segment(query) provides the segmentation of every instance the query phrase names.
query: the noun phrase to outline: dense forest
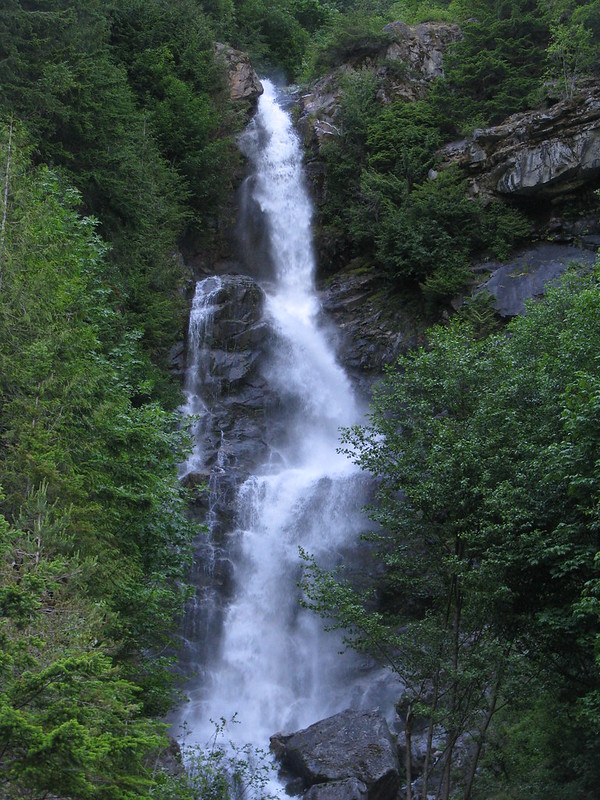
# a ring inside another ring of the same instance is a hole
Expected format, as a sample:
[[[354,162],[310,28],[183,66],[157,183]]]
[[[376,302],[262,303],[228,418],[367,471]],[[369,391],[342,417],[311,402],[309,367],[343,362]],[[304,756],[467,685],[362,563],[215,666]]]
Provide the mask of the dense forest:
[[[392,298],[408,295],[431,323],[448,317],[447,299],[471,286],[471,261],[481,253],[503,258],[530,235],[532,222],[523,208],[468,198],[461,173],[450,168],[428,181],[440,147],[455,137],[558,98],[570,98],[600,76],[600,0],[278,0],[3,0],[0,17],[0,798],[128,799],[149,797],[188,800],[228,797],[218,753],[189,778],[162,770],[160,754],[169,747],[163,717],[178,696],[172,669],[173,638],[188,591],[185,579],[193,535],[176,469],[190,443],[178,420],[179,386],[168,374],[168,353],[185,328],[185,276],[180,253],[189,241],[209,255],[219,250],[228,203],[242,172],[234,138],[248,118],[230,99],[225,66],[215,55],[215,40],[249,52],[257,69],[288,83],[315,81],[361,47],[384,41],[387,22],[456,21],[463,35],[447,52],[444,75],[421,101],[380,103],[374,73],[358,69],[346,75],[339,133],[321,152],[328,189],[318,209],[318,229],[335,243],[336,263],[354,262],[378,275]],[[383,659],[413,688],[399,703],[447,731],[445,798],[595,798],[600,778],[600,361],[600,273],[575,274],[506,328],[490,314],[462,314],[429,332],[427,347],[402,358],[376,391],[370,424],[343,434],[348,455],[381,479],[374,508],[378,583],[366,597],[307,559],[307,601],[346,631],[350,645]],[[456,744],[465,735],[472,737],[471,760],[455,766]]]

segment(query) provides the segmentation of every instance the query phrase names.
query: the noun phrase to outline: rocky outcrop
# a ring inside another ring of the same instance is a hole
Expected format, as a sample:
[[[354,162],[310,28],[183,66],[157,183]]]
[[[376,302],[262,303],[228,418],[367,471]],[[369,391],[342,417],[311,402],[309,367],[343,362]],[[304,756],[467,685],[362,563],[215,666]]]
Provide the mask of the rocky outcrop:
[[[587,186],[596,186],[600,181],[600,86],[592,85],[572,99],[559,102],[547,110],[515,114],[498,126],[476,130],[471,137],[447,145],[441,152],[443,167],[455,163],[467,174],[472,194],[522,199],[552,199],[559,195],[570,195]]]
[[[350,54],[346,62],[312,85],[309,91],[299,98],[300,109],[298,127],[304,136],[306,143],[318,148],[327,137],[338,133],[338,119],[343,91],[343,80],[347,74],[357,69],[368,69],[379,80],[379,99],[385,103],[400,98],[411,100],[422,98],[427,92],[429,82],[443,74],[443,55],[448,46],[462,36],[459,27],[451,24],[428,22],[413,27],[400,22],[395,22],[383,28],[388,40],[373,45],[370,49],[360,48],[355,57]]]
[[[225,66],[230,88],[231,99],[235,102],[247,102],[253,110],[258,100],[263,91],[263,87],[253,67],[247,54],[221,43],[216,43],[215,48],[217,58],[223,59]]]
[[[335,274],[320,292],[322,308],[334,322],[339,336],[338,358],[345,368],[354,378],[357,385],[368,391],[372,380],[380,377],[386,364],[391,364],[400,355],[417,346],[421,342],[412,315],[398,305],[391,307],[385,300],[388,290],[385,284],[370,270],[350,269]]]
[[[429,22],[414,26],[410,26],[402,22],[393,22],[385,27],[384,31],[389,34],[392,40],[385,53],[385,60],[392,62],[400,62],[408,68],[408,78],[415,82],[428,81],[443,76],[443,55],[448,46],[461,38],[460,28],[456,25],[443,23]]]
[[[291,773],[300,777],[309,792],[305,796],[315,800],[334,800],[338,798],[362,800],[395,800],[399,785],[399,766],[396,746],[385,720],[378,710],[366,711],[346,710],[293,734],[277,734],[271,738],[271,747],[281,762]]]
[[[190,487],[209,482],[213,491],[212,512],[225,515],[231,511],[230,497],[239,484],[256,466],[267,458],[268,452],[266,421],[267,410],[273,399],[261,369],[268,346],[268,327],[263,318],[264,292],[251,277],[240,275],[223,275],[213,300],[214,305],[205,355],[208,377],[204,378],[201,392],[206,408],[201,421],[204,430],[195,434],[201,438],[202,456],[202,473],[192,472],[185,477],[185,484]]]

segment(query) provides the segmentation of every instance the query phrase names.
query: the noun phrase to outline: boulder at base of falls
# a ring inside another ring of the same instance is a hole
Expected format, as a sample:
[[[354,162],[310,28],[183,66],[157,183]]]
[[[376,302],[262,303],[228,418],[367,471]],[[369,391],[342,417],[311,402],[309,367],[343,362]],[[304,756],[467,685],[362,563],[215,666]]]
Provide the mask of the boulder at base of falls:
[[[355,778],[351,778],[340,781],[336,781],[323,784],[317,784],[311,787],[304,795],[304,800],[367,800],[368,796],[368,790],[366,785]]]
[[[271,737],[271,748],[286,769],[303,780],[305,788],[310,790],[304,795],[311,800],[353,800],[395,800],[399,785],[399,765],[396,745],[384,717],[377,709],[368,711],[347,710],[312,725],[304,730],[291,734],[277,734]]]

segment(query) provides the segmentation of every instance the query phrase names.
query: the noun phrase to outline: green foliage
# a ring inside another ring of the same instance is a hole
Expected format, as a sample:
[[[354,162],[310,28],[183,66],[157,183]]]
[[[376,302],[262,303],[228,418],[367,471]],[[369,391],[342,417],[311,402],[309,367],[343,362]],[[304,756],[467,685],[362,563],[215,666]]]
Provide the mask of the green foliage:
[[[459,313],[459,318],[465,321],[472,329],[475,336],[480,337],[485,337],[498,330],[502,326],[494,307],[495,298],[485,290],[479,292],[473,296],[465,299]]]
[[[64,187],[45,167],[30,171],[14,145],[7,222],[2,254],[3,279],[0,297],[0,395],[3,411],[0,423],[0,479],[6,491],[5,512],[14,523],[40,486],[63,523],[60,530],[48,529],[45,545],[50,553],[70,559],[76,554],[97,564],[85,576],[86,596],[107,606],[106,633],[113,640],[112,651],[127,661],[126,674],[147,678],[140,654],[166,642],[180,610],[185,589],[180,580],[189,551],[189,532],[176,475],[176,464],[182,458],[185,437],[177,431],[177,419],[152,401],[151,367],[140,345],[141,333],[123,329],[119,319],[119,300],[103,282],[105,247],[95,232],[95,222],[74,212],[80,195]],[[155,693],[150,680],[145,701],[156,711],[164,711],[169,698],[164,683],[164,665],[155,664]],[[31,520],[20,528],[33,529]]]
[[[549,40],[548,23],[539,11],[536,0],[509,0],[500,4],[489,0],[473,0],[463,4],[462,12],[468,19],[462,26],[463,38],[448,50],[444,59],[445,81],[439,81],[434,89],[432,97],[440,116],[455,127],[466,130],[499,122],[510,114],[527,108],[533,93],[538,89],[545,67],[545,49]]]
[[[571,99],[582,76],[591,72],[596,68],[600,49],[600,10],[598,2],[582,5],[576,2],[567,2],[556,5],[548,4],[551,37],[547,52],[550,79],[557,80],[564,98]]]
[[[216,35],[219,40],[227,39],[234,28],[235,22],[235,4],[234,0],[202,0],[201,4],[204,11],[210,18]]]
[[[383,30],[386,20],[366,9],[358,9],[342,14],[330,14],[321,30],[315,38],[307,59],[308,66],[303,77],[307,79],[313,79],[346,62],[355,67],[359,67],[366,57],[373,57],[389,42],[389,38]]]
[[[367,70],[348,73],[342,84],[344,95],[339,118],[339,136],[332,138],[323,147],[323,154],[326,166],[327,182],[327,200],[320,212],[325,225],[336,230],[344,230],[347,226],[348,210],[351,206],[358,187],[361,171],[365,165],[366,153],[366,142],[370,123],[373,117],[377,115],[376,84],[371,74]]]
[[[384,270],[395,280],[422,280],[443,274],[456,277],[456,285],[452,292],[463,286],[466,279],[469,253],[482,244],[480,230],[481,207],[466,197],[465,186],[449,171],[440,174],[435,181],[426,181],[407,196],[404,203],[395,203],[385,215],[376,237],[376,255]]]
[[[80,189],[85,210],[99,218],[102,234],[112,244],[105,275],[123,296],[123,309],[133,325],[144,332],[144,345],[158,363],[181,328],[183,311],[178,286],[181,274],[173,255],[177,241],[190,217],[209,241],[216,226],[215,218],[230,183],[235,160],[229,137],[235,124],[214,54],[211,32],[200,6],[192,0],[175,5],[161,1],[112,4],[97,0],[41,0],[33,4],[12,0],[0,13],[0,100],[4,113],[26,120],[39,160],[66,171],[68,181]]]
[[[330,15],[328,5],[317,0],[283,0],[275,4],[262,0],[235,0],[235,27],[233,35],[233,42],[236,46],[249,52],[255,64],[262,70],[281,76],[282,72],[286,80],[293,80],[300,72],[311,35],[323,25]]]
[[[503,786],[518,784],[534,758],[535,796],[593,797],[598,779],[598,752],[581,726],[584,718],[593,729],[599,724],[597,697],[600,664],[597,659],[598,513],[600,429],[598,425],[600,286],[596,276],[571,276],[509,326],[509,334],[476,339],[463,323],[431,331],[429,347],[401,359],[377,391],[369,426],[345,431],[344,445],[357,462],[379,480],[379,490],[370,514],[381,530],[374,537],[386,572],[378,593],[388,601],[376,612],[348,587],[312,566],[309,601],[347,630],[348,641],[388,661],[406,682],[409,702],[445,734],[443,785],[470,794],[480,750],[473,751],[471,765],[454,773],[452,755],[457,737],[469,730],[482,743],[491,730],[493,738],[515,734],[519,713],[536,714],[536,691],[553,698],[552,716],[519,730],[520,747],[508,750]],[[551,727],[557,719],[579,741],[568,748],[570,762],[564,760],[563,735]],[[496,728],[493,720],[498,709],[505,709]],[[509,761],[520,753],[523,765]],[[494,796],[488,783],[483,796]]]
[[[431,106],[425,101],[410,103],[397,101],[384,109],[369,126],[366,144],[368,154],[367,163],[370,168],[383,174],[390,173],[406,182],[407,190],[411,191],[414,184],[422,183],[434,165],[434,153],[442,144],[441,134]]]
[[[455,3],[448,0],[400,0],[402,1],[393,3],[389,11],[389,15],[392,19],[406,22],[409,24],[417,24],[430,21],[449,22],[456,22],[460,17],[454,7]]]
[[[163,0],[148,2],[129,0],[113,10],[111,18],[111,40],[116,58],[126,66],[129,83],[135,91],[137,102],[147,110],[147,122],[157,137],[161,152],[185,180],[187,199],[193,210],[195,226],[201,232],[208,227],[231,186],[236,158],[228,132],[236,126],[222,70],[214,58],[213,34],[207,19],[197,2],[190,0],[174,5]]]
[[[53,506],[49,506],[46,485],[30,494],[22,518],[32,518],[33,524],[22,530],[11,529],[4,518],[0,518],[0,680],[0,793],[3,798],[36,798],[51,792],[58,796],[114,799],[146,797],[151,780],[145,761],[163,741],[162,726],[142,717],[139,690],[113,663],[105,631],[108,609],[103,602],[86,599],[80,588],[96,565],[93,561],[55,555],[53,544],[65,532]]]

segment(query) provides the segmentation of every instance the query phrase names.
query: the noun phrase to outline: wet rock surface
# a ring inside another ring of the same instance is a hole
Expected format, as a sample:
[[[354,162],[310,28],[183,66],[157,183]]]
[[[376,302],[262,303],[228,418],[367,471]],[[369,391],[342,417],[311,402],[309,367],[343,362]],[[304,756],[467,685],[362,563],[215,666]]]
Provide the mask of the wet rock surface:
[[[202,391],[208,412],[203,415],[203,468],[201,473],[193,472],[185,476],[184,483],[189,487],[209,484],[211,491],[211,507],[213,512],[225,519],[231,514],[231,501],[237,487],[257,465],[266,460],[269,450],[267,442],[267,413],[275,401],[261,370],[269,345],[269,328],[263,317],[265,294],[251,277],[240,275],[222,275],[220,286],[215,294],[210,333],[205,345],[209,378],[205,380]],[[199,491],[194,504],[201,509],[206,505],[203,493]]]
[[[378,710],[364,711],[346,710],[293,734],[277,734],[271,737],[271,748],[286,769],[303,780],[304,787],[309,788],[311,800],[361,799],[366,796],[369,800],[395,800],[399,785],[399,766],[396,745],[385,720]],[[366,794],[360,784],[366,788]]]
[[[355,778],[350,778],[345,780],[322,784],[312,786],[304,795],[304,800],[367,800],[368,796],[368,790],[366,785]]]
[[[414,323],[414,318],[405,310],[389,302],[389,289],[370,271],[345,272],[337,273],[320,292],[322,307],[330,319],[334,322],[339,340],[338,349],[338,359],[354,378],[360,387],[367,390],[373,381],[381,375],[385,365],[393,363],[396,358],[421,343],[421,338]]]

